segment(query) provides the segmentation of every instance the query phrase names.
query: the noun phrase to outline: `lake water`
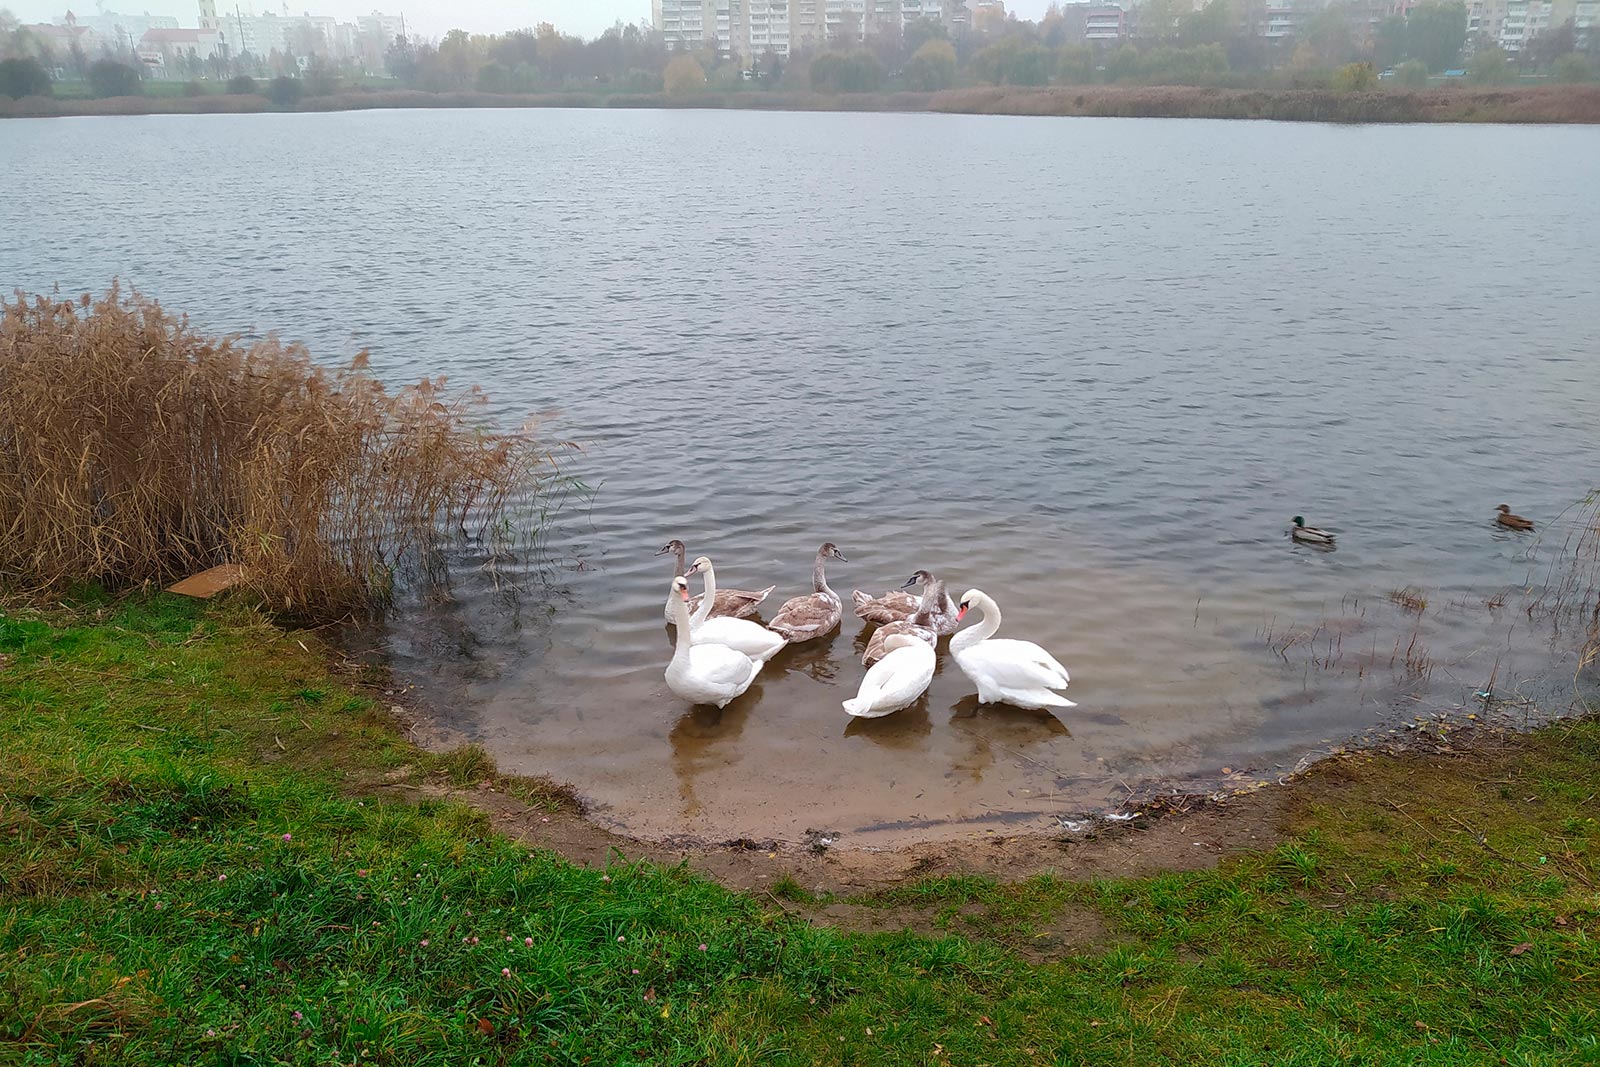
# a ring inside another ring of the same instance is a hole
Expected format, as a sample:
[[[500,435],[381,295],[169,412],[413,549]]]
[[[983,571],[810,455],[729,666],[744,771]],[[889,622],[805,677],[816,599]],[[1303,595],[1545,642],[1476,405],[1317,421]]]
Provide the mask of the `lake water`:
[[[1572,648],[1521,609],[1523,585],[1555,556],[1600,461],[1600,131],[1593,128],[1389,127],[895,115],[543,110],[79,119],[0,122],[0,286],[77,293],[121,278],[215,331],[279,332],[333,361],[370,347],[378,372],[397,383],[436,373],[488,387],[506,424],[539,413],[549,433],[583,443],[571,469],[597,490],[566,508],[548,544],[557,560],[522,597],[496,594],[470,554],[457,561],[458,597],[408,606],[389,634],[393,659],[453,725],[486,745],[505,768],[572,781],[604,821],[650,837],[798,837],[808,828],[844,831],[844,844],[1050,826],[1148,784],[1268,778],[1329,745],[1465,702],[1493,676],[1498,696],[1571,700]],[[926,701],[883,721],[853,722],[839,707],[861,678],[859,627],[782,655],[723,713],[685,709],[661,680],[672,646],[661,615],[671,568],[654,550],[674,536],[716,559],[723,584],[806,592],[816,545],[832,539],[851,560],[829,568],[835,589],[883,591],[922,566],[1000,601],[1006,635],[1039,641],[1070,667],[1075,708],[1055,715],[975,706],[970,685],[945,657]],[[1341,535],[1332,554],[1291,544],[1285,528],[1296,513]],[[1491,509],[1500,501],[1554,529],[1540,540],[1496,529]],[[1404,586],[1428,599],[1420,616],[1385,597]]]

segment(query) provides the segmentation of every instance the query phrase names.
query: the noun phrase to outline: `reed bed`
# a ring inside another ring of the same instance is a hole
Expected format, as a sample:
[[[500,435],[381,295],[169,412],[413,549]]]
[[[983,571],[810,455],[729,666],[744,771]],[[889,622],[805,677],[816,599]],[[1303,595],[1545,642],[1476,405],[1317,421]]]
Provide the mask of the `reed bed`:
[[[531,531],[515,517],[526,504],[531,510],[557,470],[554,456],[529,433],[492,433],[472,421],[482,392],[447,393],[442,377],[391,392],[368,373],[365,352],[340,370],[321,366],[299,345],[207,336],[147,298],[114,287],[100,300],[24,296],[0,303],[0,586],[9,592],[53,595],[83,583],[114,589],[172,581],[225,562],[240,565],[244,584],[277,610],[321,621],[383,607],[391,595],[397,566],[467,532],[495,544]]]
[[[1366,92],[1267,87],[1095,85],[1041,88],[980,86],[933,92],[888,92],[833,95],[799,91],[702,92],[682,96],[574,91],[533,94],[494,94],[467,90],[445,91],[350,89],[326,96],[303,97],[292,111],[333,111],[398,108],[715,108],[761,110],[924,112],[1045,116],[1165,117],[1366,123],[1462,122],[1501,123],[1600,123],[1600,86],[1441,87],[1421,89],[1387,88]],[[241,113],[281,110],[261,95],[195,97],[135,97],[89,100],[32,97],[16,101],[0,99],[0,118],[183,113]]]

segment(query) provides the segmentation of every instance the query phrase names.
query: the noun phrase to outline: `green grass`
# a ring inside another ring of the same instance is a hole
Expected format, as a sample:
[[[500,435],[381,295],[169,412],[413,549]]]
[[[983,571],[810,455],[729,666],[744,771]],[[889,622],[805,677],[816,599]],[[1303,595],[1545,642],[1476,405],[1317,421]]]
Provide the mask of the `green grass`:
[[[85,604],[61,617],[0,617],[0,1064],[738,1064],[1600,1064],[1600,904],[1594,870],[1600,727],[1588,722],[1547,731],[1503,754],[1438,767],[1392,758],[1334,768],[1302,787],[1291,839],[1270,850],[1233,857],[1215,871],[1086,884],[1045,877],[1009,885],[968,877],[923,882],[856,902],[866,907],[917,911],[951,936],[841,933],[786,915],[775,899],[730,893],[682,869],[617,863],[605,871],[581,868],[494,835],[484,816],[456,802],[391,803],[375,799],[382,778],[428,776],[464,784],[494,773],[481,751],[427,757],[406,746],[380,711],[307,635],[284,634],[247,613],[160,597]],[[1093,915],[1107,933],[1099,943],[1039,964],[1038,934],[1066,912]],[[809,907],[811,897],[791,881],[777,895]]]

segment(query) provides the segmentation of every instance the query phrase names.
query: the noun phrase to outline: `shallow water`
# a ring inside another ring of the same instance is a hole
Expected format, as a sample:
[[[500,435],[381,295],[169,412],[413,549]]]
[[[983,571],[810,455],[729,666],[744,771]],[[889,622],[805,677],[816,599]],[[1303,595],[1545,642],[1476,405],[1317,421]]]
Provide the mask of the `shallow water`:
[[[397,383],[440,372],[489,387],[504,422],[540,413],[549,432],[584,444],[571,469],[598,490],[565,510],[550,543],[561,559],[522,598],[496,594],[470,555],[459,561],[455,600],[411,605],[388,634],[393,658],[456,727],[485,743],[505,768],[571,780],[609,823],[652,837],[798,837],[810,827],[869,842],[1045,825],[1155,780],[1206,783],[1229,771],[1263,778],[1326,746],[1468,698],[1492,677],[1500,695],[1571,693],[1571,649],[1520,609],[1522,588],[1553,553],[1488,521],[1501,499],[1546,524],[1590,488],[1600,451],[1600,216],[1584,198],[1600,176],[1600,132],[1588,128],[1380,127],[899,115],[499,111],[12,121],[0,125],[8,192],[0,212],[0,285],[99,290],[114,273],[214,330],[278,331],[332,360],[371,347],[377,369]],[[652,552],[673,536],[714,557],[723,584],[805,592],[817,543],[835,540],[851,561],[828,570],[835,589],[882,592],[922,566],[1000,601],[1007,635],[1040,641],[1071,668],[1077,708],[1054,715],[975,706],[968,683],[946,658],[925,702],[882,721],[851,721],[838,706],[859,681],[860,628],[784,654],[724,713],[685,710],[661,681],[671,644],[661,613],[671,566]],[[1294,513],[1341,533],[1334,553],[1292,545],[1284,531]],[[1408,585],[1429,600],[1420,617],[1384,597]]]

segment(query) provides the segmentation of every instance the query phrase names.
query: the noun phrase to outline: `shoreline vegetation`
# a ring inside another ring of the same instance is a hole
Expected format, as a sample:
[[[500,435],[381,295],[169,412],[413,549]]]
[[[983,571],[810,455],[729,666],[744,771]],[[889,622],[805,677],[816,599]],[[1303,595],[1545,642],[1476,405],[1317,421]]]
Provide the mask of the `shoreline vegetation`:
[[[1196,849],[1212,832],[1181,815],[1124,833],[1111,846],[1136,851],[1170,822],[1192,860],[1160,874],[1072,874],[1072,861],[1096,842],[1052,842],[1061,870],[1021,880],[924,872],[867,892],[820,884],[791,847],[795,873],[735,892],[678,866],[608,851],[582,864],[565,859],[556,830],[572,805],[548,784],[500,777],[479,748],[424,753],[401,735],[386,678],[343,659],[311,633],[280,629],[238,592],[206,605],[160,593],[115,599],[91,592],[51,609],[0,608],[0,807],[0,1058],[33,1064],[308,1063],[948,1063],[1117,1065],[1352,1062],[1397,1067],[1587,1062],[1600,1050],[1600,831],[1594,800],[1600,721],[1569,720],[1528,735],[1486,734],[1470,745],[1444,735],[1430,752],[1343,757],[1239,803],[1249,809],[1270,801],[1257,840]],[[493,807],[518,809],[515,841]]]
[[[538,533],[537,507],[556,476],[556,458],[530,430],[501,434],[479,424],[474,411],[485,399],[481,391],[452,392],[442,378],[390,391],[368,371],[365,351],[341,368],[322,368],[302,346],[204,335],[157,302],[114,286],[102,298],[0,297],[0,512],[0,589],[52,596],[85,584],[116,590],[171,583],[225,563],[240,568],[241,580],[272,609],[294,618],[333,621],[384,607],[402,567],[425,566],[441,546],[471,535],[488,550],[514,550]]]
[[[1600,86],[1386,88],[1364,91],[1287,88],[1240,89],[1190,86],[1103,86],[961,88],[931,92],[826,93],[791,91],[698,93],[689,95],[573,92],[502,94],[466,90],[434,92],[415,90],[347,91],[304,97],[287,109],[260,95],[137,96],[94,99],[51,97],[0,98],[0,118],[181,114],[248,114],[291,111],[322,112],[385,109],[477,108],[588,108],[886,112],[1034,116],[1205,118],[1352,123],[1600,123]]]

